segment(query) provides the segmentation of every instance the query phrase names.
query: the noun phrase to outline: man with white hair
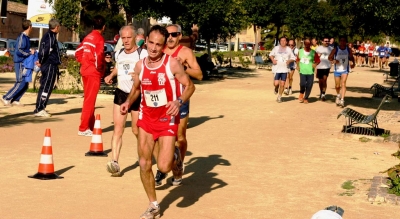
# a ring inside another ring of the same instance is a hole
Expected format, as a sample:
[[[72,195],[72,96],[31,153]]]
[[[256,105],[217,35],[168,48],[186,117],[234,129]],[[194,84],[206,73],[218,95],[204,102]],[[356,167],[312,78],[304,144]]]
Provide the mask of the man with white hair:
[[[120,30],[120,38],[123,42],[124,48],[115,54],[116,65],[111,74],[104,79],[107,84],[111,84],[113,83],[112,79],[117,76],[118,86],[115,91],[113,114],[114,130],[111,143],[112,147],[112,160],[107,163],[107,171],[113,175],[111,176],[120,176],[120,167],[118,161],[120,152],[122,145],[122,137],[124,130],[127,117],[127,114],[121,114],[120,111],[121,105],[126,101],[128,96],[131,91],[134,82],[131,75],[134,71],[134,67],[138,61],[148,56],[147,50],[138,48],[136,44],[136,32],[133,26],[128,25],[122,27]],[[140,95],[127,111],[131,113],[132,125],[132,131],[137,139],[138,135],[138,131],[137,122],[139,114],[139,108],[141,99]]]

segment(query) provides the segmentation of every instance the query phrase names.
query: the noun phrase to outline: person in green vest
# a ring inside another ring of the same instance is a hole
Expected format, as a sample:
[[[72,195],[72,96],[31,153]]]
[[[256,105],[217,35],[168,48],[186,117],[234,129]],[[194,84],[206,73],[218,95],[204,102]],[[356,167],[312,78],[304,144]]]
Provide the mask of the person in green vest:
[[[314,78],[314,70],[319,63],[320,63],[320,59],[318,54],[315,52],[316,51],[311,49],[311,42],[309,38],[307,38],[303,41],[304,43],[304,48],[300,49],[299,52],[297,59],[297,70],[299,71],[300,75],[300,89],[299,102],[302,103],[308,103],[308,99],[312,89]]]

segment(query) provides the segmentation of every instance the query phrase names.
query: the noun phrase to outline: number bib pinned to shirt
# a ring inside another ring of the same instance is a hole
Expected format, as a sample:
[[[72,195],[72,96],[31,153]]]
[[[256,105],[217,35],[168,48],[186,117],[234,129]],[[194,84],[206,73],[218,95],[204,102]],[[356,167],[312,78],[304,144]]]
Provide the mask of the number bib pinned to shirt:
[[[164,106],[168,103],[166,94],[165,89],[161,89],[161,90],[152,91],[146,90],[144,92],[145,102],[146,100],[146,105],[149,107],[159,107]]]
[[[309,64],[310,63],[310,59],[305,57],[304,57],[300,59],[300,62],[304,64]]]

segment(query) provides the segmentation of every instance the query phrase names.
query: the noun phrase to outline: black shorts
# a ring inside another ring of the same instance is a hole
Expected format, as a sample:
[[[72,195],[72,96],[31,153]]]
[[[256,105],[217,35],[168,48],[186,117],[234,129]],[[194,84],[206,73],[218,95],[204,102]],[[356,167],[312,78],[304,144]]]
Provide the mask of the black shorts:
[[[125,93],[125,92],[117,88],[116,87],[114,98],[114,104],[119,105],[123,104],[126,101],[129,94],[130,93]],[[139,94],[139,96],[134,102],[128,110],[129,113],[131,110],[135,111],[139,111],[140,104],[141,100],[141,96]]]
[[[317,78],[319,79],[323,79],[324,76],[328,77],[329,75],[330,69],[317,69]]]

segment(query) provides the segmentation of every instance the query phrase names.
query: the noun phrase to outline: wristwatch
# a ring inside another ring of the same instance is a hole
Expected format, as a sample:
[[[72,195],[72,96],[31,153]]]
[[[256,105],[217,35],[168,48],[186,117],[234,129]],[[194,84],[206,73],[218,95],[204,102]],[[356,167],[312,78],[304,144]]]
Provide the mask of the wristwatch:
[[[184,104],[183,103],[183,100],[180,98],[177,99],[180,105]]]

